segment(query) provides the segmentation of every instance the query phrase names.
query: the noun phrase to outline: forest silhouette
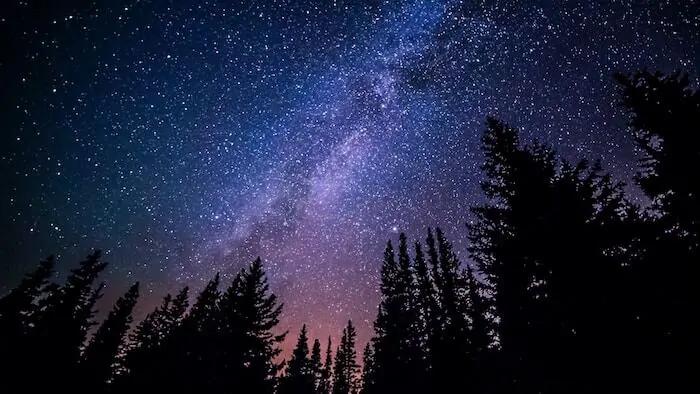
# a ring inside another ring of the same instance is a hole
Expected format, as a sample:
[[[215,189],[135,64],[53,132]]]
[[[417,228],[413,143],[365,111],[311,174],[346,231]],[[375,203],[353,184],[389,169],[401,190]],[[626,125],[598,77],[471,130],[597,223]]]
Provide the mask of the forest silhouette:
[[[635,181],[650,203],[642,207],[632,202],[623,184],[614,180],[597,161],[567,162],[546,144],[521,141],[516,129],[495,118],[487,118],[482,140],[485,204],[470,208],[473,219],[465,228],[469,238],[468,256],[461,262],[441,228],[427,229],[425,240],[410,241],[401,233],[397,245],[387,242],[380,277],[381,296],[372,339],[358,355],[355,326],[348,320],[337,345],[329,338],[309,339],[306,326],[300,328],[295,348],[286,361],[280,361],[280,345],[287,334],[278,327],[282,305],[272,293],[260,257],[238,273],[231,282],[223,285],[217,273],[190,303],[190,288],[184,287],[177,294],[165,296],[160,305],[132,327],[132,313],[139,297],[139,283],[132,284],[100,324],[94,319],[103,288],[97,280],[106,267],[98,250],[88,255],[61,284],[53,283],[55,259],[51,255],[0,300],[0,393],[131,393],[135,392],[280,394],[481,393],[604,393],[683,392],[697,386],[694,344],[698,329],[692,305],[697,305],[697,267],[700,260],[700,148],[695,139],[700,128],[700,94],[685,73],[664,74],[643,71],[615,76],[620,88],[620,103],[629,112],[629,132],[641,154]]]

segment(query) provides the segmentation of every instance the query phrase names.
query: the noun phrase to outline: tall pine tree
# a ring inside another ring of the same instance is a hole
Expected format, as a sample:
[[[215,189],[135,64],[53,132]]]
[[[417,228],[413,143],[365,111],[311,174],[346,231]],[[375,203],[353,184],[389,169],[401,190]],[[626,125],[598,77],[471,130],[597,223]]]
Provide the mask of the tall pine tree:
[[[330,394],[332,391],[333,365],[332,350],[332,341],[330,335],[327,342],[325,357],[325,361],[323,367],[321,371],[321,375],[317,385],[317,394]]]
[[[298,338],[296,346],[288,363],[286,372],[281,382],[279,393],[284,394],[314,394],[314,378],[310,362],[309,356],[308,339],[306,325],[303,325]]]
[[[49,389],[70,390],[74,388],[81,353],[88,331],[93,324],[94,306],[101,295],[102,286],[93,289],[93,284],[106,265],[101,259],[101,251],[94,251],[72,271],[62,286],[55,288],[40,303],[40,309],[33,322],[34,326],[29,334],[27,353],[33,368],[44,371],[44,378],[26,382],[27,390],[45,391]]]
[[[355,347],[356,337],[357,336],[356,329],[350,320],[347,325],[343,330],[341,343],[336,352],[335,358],[333,387],[332,394],[345,394],[356,393],[358,389],[357,374],[360,370],[356,360],[357,354]]]
[[[313,380],[314,392],[317,392],[317,389],[321,380],[323,367],[322,360],[321,349],[321,345],[319,339],[314,339],[309,363],[309,367]]]
[[[113,368],[125,336],[132,320],[132,311],[138,300],[139,294],[139,285],[137,281],[128,291],[125,295],[119,298],[103,323],[99,327],[86,348],[81,361],[80,368],[82,391],[88,393],[105,391],[109,380],[113,377]]]
[[[693,350],[699,326],[691,311],[696,309],[698,294],[694,279],[697,275],[697,265],[700,260],[700,175],[696,169],[700,156],[700,149],[695,139],[700,127],[700,89],[693,85],[688,75],[679,71],[667,75],[659,72],[639,71],[628,75],[616,75],[621,87],[622,104],[630,113],[630,131],[638,149],[642,152],[636,182],[652,202],[651,212],[638,227],[638,241],[635,250],[638,261],[632,267],[635,279],[636,342],[645,343],[644,347],[631,345],[634,367],[628,373],[630,380],[639,375],[640,388],[680,392],[694,381],[694,372],[684,360],[694,357]]]
[[[0,369],[0,387],[9,392],[19,392],[23,388],[16,386],[22,384],[21,379],[16,378],[24,374],[23,368],[31,363],[31,360],[26,360],[27,336],[38,311],[37,299],[49,290],[49,279],[53,275],[55,263],[55,256],[50,256],[45,260],[41,261],[38,267],[31,273],[25,276],[19,285],[0,299],[0,349],[4,367]]]

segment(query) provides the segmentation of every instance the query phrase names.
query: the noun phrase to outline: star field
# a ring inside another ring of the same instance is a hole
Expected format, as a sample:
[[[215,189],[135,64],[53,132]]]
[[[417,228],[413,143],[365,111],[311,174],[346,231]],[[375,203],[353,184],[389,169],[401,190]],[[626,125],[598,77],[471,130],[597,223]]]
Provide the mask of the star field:
[[[7,1],[0,5],[0,69],[3,124],[0,169],[1,194],[0,285],[11,286],[42,257],[57,252],[68,267],[93,248],[103,249],[110,264],[108,298],[124,291],[129,281],[141,280],[146,290],[144,312],[167,292],[186,284],[198,287],[218,271],[227,276],[261,255],[275,291],[285,303],[283,326],[294,331],[307,322],[312,336],[336,335],[349,317],[356,321],[362,343],[368,337],[378,300],[377,275],[385,242],[404,230],[410,239],[423,238],[426,227],[441,226],[462,252],[469,206],[480,202],[480,138],[485,117],[493,114],[522,129],[525,139],[537,138],[553,145],[568,158],[599,158],[618,179],[630,180],[636,157],[624,133],[625,116],[618,107],[612,73],[643,68],[666,71],[683,69],[697,76],[700,63],[700,5],[694,1],[427,0],[423,1],[133,1],[63,1],[43,7],[31,1]]]

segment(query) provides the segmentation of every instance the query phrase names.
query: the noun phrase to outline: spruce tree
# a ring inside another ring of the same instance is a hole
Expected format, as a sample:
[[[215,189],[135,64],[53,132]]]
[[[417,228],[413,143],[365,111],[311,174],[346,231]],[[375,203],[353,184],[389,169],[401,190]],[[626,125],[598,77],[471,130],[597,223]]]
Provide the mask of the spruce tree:
[[[164,356],[169,364],[169,372],[172,376],[167,383],[171,385],[172,390],[197,391],[210,392],[216,382],[212,377],[216,363],[214,336],[216,325],[217,304],[221,295],[219,290],[220,276],[218,272],[205,286],[198,295],[191,309],[178,326],[174,328],[172,333],[164,342]]]
[[[441,311],[442,317],[436,344],[433,355],[433,376],[435,384],[440,390],[448,390],[464,381],[473,379],[474,371],[470,370],[468,361],[472,353],[469,341],[469,325],[467,319],[467,298],[465,292],[465,285],[460,263],[456,255],[452,250],[452,246],[440,228],[435,228],[438,255],[437,262],[440,281],[437,287],[437,296]]]
[[[132,320],[132,312],[139,296],[139,285],[137,281],[126,294],[118,299],[114,307],[92,338],[83,355],[80,366],[80,373],[83,392],[105,392],[108,382],[113,376],[113,366],[117,360],[117,356]]]
[[[314,391],[315,393],[317,389],[321,380],[322,372],[323,368],[321,350],[321,346],[320,342],[316,337],[313,344],[309,363],[309,367],[313,382]]]
[[[374,381],[376,374],[374,370],[375,362],[374,357],[374,353],[370,342],[368,342],[365,347],[363,353],[363,359],[362,374],[361,379],[362,383],[361,388],[362,386],[361,394],[369,394],[373,393],[376,387]]]
[[[356,331],[350,320],[347,325],[343,330],[340,347],[338,346],[335,357],[333,387],[332,394],[346,394],[355,393],[358,387],[357,380],[357,374],[359,370],[359,366],[356,361],[356,351],[355,347],[356,335]]]
[[[467,266],[465,273],[468,301],[467,315],[470,326],[468,335],[469,349],[469,353],[468,368],[472,373],[468,384],[474,392],[484,392],[490,383],[493,372],[493,365],[491,365],[491,358],[490,347],[492,342],[491,337],[492,325],[489,308],[485,295],[485,288],[475,276],[472,267]]]
[[[288,363],[286,372],[281,383],[279,393],[286,394],[314,394],[314,381],[309,356],[308,339],[306,325],[303,325],[298,338],[296,346]]]
[[[326,349],[325,360],[323,367],[321,371],[321,375],[317,387],[317,394],[330,394],[332,391],[333,365],[332,350],[332,341],[330,336],[329,336]]]
[[[627,248],[629,244],[620,213],[626,206],[620,187],[601,172],[599,165],[590,166],[585,160],[574,165],[564,161],[558,166],[553,150],[537,143],[522,148],[516,130],[494,119],[489,119],[483,141],[486,158],[484,167],[487,177],[481,186],[488,199],[488,204],[472,209],[477,221],[469,226],[470,255],[485,275],[499,320],[498,335],[501,351],[501,368],[509,375],[510,386],[498,390],[532,392],[571,392],[577,390],[602,390],[605,384],[601,377],[606,369],[602,363],[592,366],[582,361],[602,352],[610,353],[608,359],[616,358],[605,344],[612,344],[619,335],[613,330],[602,332],[598,323],[603,319],[613,328],[620,326],[620,319],[626,312],[621,308],[614,284],[622,279],[623,262],[615,251]]]
[[[17,379],[31,360],[27,360],[27,336],[38,311],[37,299],[49,291],[49,279],[53,275],[55,263],[55,256],[50,256],[45,260],[41,261],[38,267],[31,273],[25,276],[17,287],[0,299],[0,347],[4,367],[0,369],[0,387],[9,392],[18,392],[23,390],[21,379]]]
[[[131,392],[137,387],[157,387],[157,382],[169,375],[169,361],[164,345],[174,330],[181,322],[187,310],[189,302],[188,296],[190,287],[185,286],[178,293],[174,299],[169,293],[163,299],[160,305],[150,312],[145,317],[130,334],[125,353],[121,358],[120,363],[121,370],[115,381],[111,391],[120,392]]]
[[[101,251],[95,251],[79,264],[78,268],[72,270],[64,285],[54,288],[39,304],[39,310],[34,321],[34,327],[28,335],[28,356],[35,368],[45,372],[44,378],[27,382],[26,390],[39,391],[51,389],[67,390],[71,388],[75,379],[81,354],[89,328],[93,325],[94,305],[101,295],[102,286],[93,289],[92,284],[107,265],[101,261]]]
[[[50,277],[54,274],[55,258],[52,254],[46,259],[40,262],[39,266],[31,273],[26,275],[22,280],[20,284],[0,299],[0,336],[3,342],[8,344],[17,340],[26,335],[31,318],[37,311],[37,299],[47,287]]]
[[[273,333],[279,322],[279,317],[283,305],[278,303],[276,296],[270,292],[267,278],[263,269],[261,259],[257,258],[246,270],[241,271],[224,296],[218,314],[225,313],[228,323],[222,327],[220,322],[216,325],[219,332],[214,338],[223,336],[233,346],[224,353],[224,364],[232,366],[236,371],[233,376],[224,377],[240,392],[273,393],[277,384],[277,375],[282,367],[276,360],[282,350],[278,347],[284,340],[286,333],[277,334]]]
[[[700,127],[700,91],[687,74],[679,71],[668,74],[640,71],[627,75],[616,75],[621,87],[621,104],[628,110],[630,117],[630,131],[638,149],[642,152],[636,182],[652,202],[651,210],[637,226],[639,240],[634,250],[637,260],[632,266],[634,274],[634,299],[636,343],[645,343],[644,348],[630,344],[633,368],[628,372],[629,379],[639,375],[640,389],[681,391],[694,381],[694,373],[685,360],[694,356],[688,343],[694,343],[699,326],[690,311],[694,310],[698,293],[694,280],[700,255],[700,175],[696,169],[700,151],[695,139]]]
[[[392,390],[408,393],[422,390],[420,386],[426,382],[426,359],[423,352],[421,309],[418,300],[418,287],[408,251],[406,236],[402,233],[399,238],[398,262],[396,261],[391,241],[387,244],[383,265],[381,269],[381,282],[380,287],[382,296],[378,314],[375,324],[375,334],[373,341],[377,363],[374,372],[375,376],[371,380],[373,387],[366,386],[366,390],[381,392]]]

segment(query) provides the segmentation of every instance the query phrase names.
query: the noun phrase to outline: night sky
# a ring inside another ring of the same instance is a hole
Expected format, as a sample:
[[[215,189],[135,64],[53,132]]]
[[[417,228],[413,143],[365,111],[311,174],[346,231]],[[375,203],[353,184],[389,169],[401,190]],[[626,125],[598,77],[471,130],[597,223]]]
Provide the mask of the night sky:
[[[411,239],[424,238],[426,227],[441,226],[465,261],[467,207],[480,202],[480,140],[486,115],[495,115],[522,129],[525,139],[537,138],[553,145],[568,158],[599,158],[618,179],[630,180],[635,158],[611,76],[616,71],[683,69],[697,76],[700,63],[700,5],[694,1],[555,1],[551,0],[411,1],[156,1],[5,1],[0,6],[0,159],[0,285],[4,291],[47,254],[58,253],[60,270],[71,268],[93,248],[103,249],[110,264],[106,276],[109,302],[132,281],[141,280],[144,297],[139,314],[152,307],[167,292],[188,284],[198,288],[218,271],[228,278],[258,255],[263,258],[274,290],[285,302],[282,328],[296,332],[301,323],[308,323],[311,336],[337,335],[351,317],[365,342],[377,309],[379,268],[385,243],[404,230]]]

